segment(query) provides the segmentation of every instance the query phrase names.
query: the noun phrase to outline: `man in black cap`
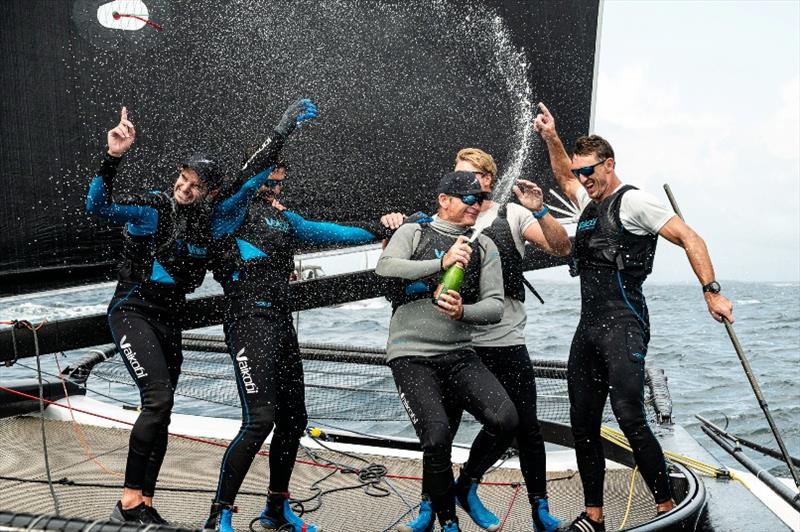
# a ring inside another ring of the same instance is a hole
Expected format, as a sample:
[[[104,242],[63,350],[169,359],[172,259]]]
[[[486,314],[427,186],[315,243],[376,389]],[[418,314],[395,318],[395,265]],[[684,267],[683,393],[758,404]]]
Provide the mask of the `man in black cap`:
[[[423,451],[423,490],[430,498],[430,505],[445,532],[459,531],[455,510],[454,483],[451,460],[452,429],[447,413],[455,411],[451,406],[456,405],[471,413],[489,433],[496,435],[495,444],[484,456],[486,464],[493,464],[507,448],[518,423],[517,412],[502,385],[482,363],[472,348],[472,333],[475,326],[500,322],[503,312],[503,284],[498,250],[490,239],[480,235],[473,242],[469,241],[470,228],[475,222],[486,195],[473,172],[451,172],[441,179],[438,189],[438,216],[404,224],[393,235],[378,262],[376,273],[380,276],[398,278],[398,287],[390,295],[393,305],[387,349],[387,360],[393,374],[401,400],[418,435]],[[451,291],[432,299],[443,272],[458,262],[464,269],[464,278],[459,292]]]
[[[115,343],[132,378],[141,392],[141,412],[132,428],[122,496],[111,514],[111,520],[163,524],[167,523],[153,507],[155,485],[167,448],[169,422],[182,361],[180,316],[188,294],[201,284],[205,276],[212,239],[212,223],[223,226],[236,216],[239,204],[246,203],[266,180],[268,167],[273,163],[288,136],[299,122],[316,115],[316,109],[310,100],[299,100],[288,107],[272,136],[241,170],[238,177],[244,184],[239,192],[219,204],[214,201],[226,172],[215,158],[201,153],[194,154],[182,161],[171,195],[165,192],[117,195],[112,199],[113,182],[119,165],[136,138],[136,131],[123,106],[119,124],[108,132],[106,150],[100,167],[89,188],[86,211],[106,221],[124,226],[124,255],[116,290],[108,309],[108,323]]]

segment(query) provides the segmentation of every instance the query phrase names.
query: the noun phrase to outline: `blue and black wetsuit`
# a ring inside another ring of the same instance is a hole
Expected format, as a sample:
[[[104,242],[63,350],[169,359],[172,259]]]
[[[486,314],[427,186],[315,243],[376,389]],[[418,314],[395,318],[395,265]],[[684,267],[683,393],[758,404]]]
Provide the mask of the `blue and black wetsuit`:
[[[652,269],[658,235],[639,236],[626,230],[619,219],[622,195],[634,188],[626,185],[600,203],[593,202],[586,206],[579,220],[575,241],[572,274],[580,275],[582,300],[581,317],[571,347],[568,365],[568,385],[571,421],[579,470],[584,489],[585,506],[602,507],[605,464],[601,438],[601,423],[606,398],[610,395],[611,406],[621,428],[631,445],[636,462],[657,503],[670,501],[672,494],[663,453],[645,418],[644,403],[645,358],[650,335],[648,310],[642,288],[643,282]]]
[[[91,182],[86,204],[87,211],[111,223],[124,225],[124,253],[116,290],[108,309],[108,322],[115,343],[130,374],[140,391],[142,410],[132,430],[124,484],[126,488],[141,490],[144,496],[152,496],[167,446],[167,433],[175,388],[182,364],[180,309],[185,304],[185,296],[202,283],[210,254],[211,232],[211,205],[204,202],[199,205],[179,205],[164,192],[120,196],[111,201],[112,182],[121,159],[106,154],[97,175]]]
[[[370,242],[382,235],[377,225],[364,225],[372,229],[309,221],[294,212],[278,210],[258,197],[248,204],[238,199],[241,209],[226,219],[215,219],[213,272],[225,293],[225,335],[234,369],[242,407],[242,426],[223,456],[215,502],[231,506],[256,454],[274,427],[269,456],[270,473],[269,490],[273,493],[287,493],[300,439],[307,423],[304,395],[303,368],[288,301],[289,277],[294,268],[294,253],[299,242],[315,244],[335,243],[355,245]]]
[[[167,446],[169,421],[182,360],[180,316],[188,293],[194,291],[203,281],[211,254],[212,219],[227,219],[237,204],[230,202],[217,205],[207,201],[189,205],[178,205],[169,194],[161,192],[116,196],[112,202],[113,179],[121,159],[105,153],[100,168],[91,183],[86,203],[87,211],[111,223],[124,225],[124,252],[116,290],[108,309],[108,323],[115,343],[130,374],[140,391],[142,410],[132,429],[124,484],[126,488],[141,490],[144,496],[152,496]],[[273,162],[285,142],[285,137],[276,133],[253,158],[237,178],[241,181]]]

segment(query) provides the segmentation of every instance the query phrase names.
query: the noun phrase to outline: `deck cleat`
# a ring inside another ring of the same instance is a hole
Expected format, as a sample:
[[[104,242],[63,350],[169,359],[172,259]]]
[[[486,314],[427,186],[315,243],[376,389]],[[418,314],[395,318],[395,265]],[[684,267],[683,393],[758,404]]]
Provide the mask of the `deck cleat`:
[[[435,523],[435,517],[429,499],[423,498],[420,503],[419,508],[419,514],[417,518],[410,522],[397,527],[397,532],[433,532]]]
[[[462,473],[456,482],[455,489],[457,505],[466,511],[475,524],[481,528],[489,532],[493,532],[497,530],[501,523],[499,518],[484,506],[477,494],[477,489],[479,484],[478,480],[469,478]]]

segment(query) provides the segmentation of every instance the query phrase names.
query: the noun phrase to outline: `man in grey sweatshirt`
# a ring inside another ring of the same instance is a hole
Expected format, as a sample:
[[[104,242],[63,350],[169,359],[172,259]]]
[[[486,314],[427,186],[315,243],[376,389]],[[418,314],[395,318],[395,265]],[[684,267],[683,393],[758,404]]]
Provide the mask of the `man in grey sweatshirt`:
[[[450,172],[440,180],[438,190],[438,216],[434,220],[424,219],[402,225],[391,238],[378,263],[376,273],[381,276],[396,278],[397,284],[390,294],[393,306],[387,349],[387,360],[393,374],[401,400],[418,435],[423,451],[423,492],[428,494],[430,501],[424,501],[420,511],[434,511],[445,532],[458,532],[451,458],[452,428],[458,419],[448,419],[448,412],[458,411],[457,406],[471,413],[495,439],[495,445],[485,453],[485,461],[490,465],[498,459],[509,445],[518,422],[516,409],[500,382],[482,363],[471,346],[474,326],[500,322],[503,314],[503,283],[498,250],[491,240],[481,235],[470,245],[468,239],[470,226],[474,224],[486,195],[473,172]],[[464,266],[464,278],[459,293],[452,291],[439,295],[432,304],[433,295],[442,273],[457,262]]]

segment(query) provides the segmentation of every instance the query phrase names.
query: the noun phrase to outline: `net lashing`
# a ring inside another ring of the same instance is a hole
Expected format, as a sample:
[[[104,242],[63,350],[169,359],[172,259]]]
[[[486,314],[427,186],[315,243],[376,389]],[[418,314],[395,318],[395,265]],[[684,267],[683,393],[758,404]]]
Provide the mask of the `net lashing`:
[[[0,510],[59,515],[94,520],[106,519],[120,494],[130,432],[60,421],[46,421],[47,441],[39,436],[41,421],[30,417],[0,418],[0,441],[4,442],[0,460]],[[421,461],[369,453],[341,453],[316,440],[323,448],[301,447],[291,485],[296,510],[328,530],[390,530],[416,516],[421,488]],[[310,425],[388,436],[415,437],[399,399],[382,349],[307,343],[302,345]],[[214,495],[221,458],[228,442],[172,435],[157,489],[157,505],[163,514],[180,527],[199,528],[202,524]],[[184,364],[176,395],[175,413],[239,418],[239,403],[231,361],[221,336],[186,335],[184,346]],[[503,530],[530,530],[530,508],[520,470],[497,468],[485,475],[480,494],[486,506],[503,519]],[[627,513],[626,527],[644,523],[653,518],[653,499],[641,478],[627,469],[608,470],[606,481],[606,525],[616,529]],[[540,418],[568,424],[569,417],[565,363],[535,359]],[[119,356],[113,356],[93,367],[85,387],[103,400],[138,407],[138,392]],[[237,497],[238,512],[234,517],[234,527],[245,531],[263,507],[269,478],[267,445],[259,453]],[[547,472],[551,508],[561,519],[569,519],[582,510],[582,491],[577,471]],[[469,442],[478,430],[478,424],[465,413],[458,441]],[[459,509],[462,531],[478,530]],[[50,468],[44,468],[42,462],[46,447],[50,454]],[[656,417],[648,391],[648,412],[651,422]],[[614,418],[607,407],[604,422]]]
[[[415,436],[398,396],[391,373],[385,362],[385,350],[381,348],[301,342],[306,390],[306,403],[310,425],[383,435]],[[177,390],[176,412],[199,413],[198,401],[204,402],[203,415],[238,417],[240,404],[229,354],[221,336],[188,334],[184,338],[184,360]],[[569,404],[566,381],[566,361],[532,359],[537,386],[537,413],[540,419],[569,425]],[[138,393],[120,357],[114,357],[95,367],[91,374],[96,388],[100,382],[129,386],[131,402],[138,403]],[[656,398],[669,395],[665,385],[658,396],[653,393],[648,372],[645,400],[648,423],[655,423],[659,418]],[[470,443],[480,426],[469,414],[465,412],[456,442]],[[615,419],[608,402],[603,415],[603,423],[613,423]],[[126,395],[118,385],[109,388]]]

